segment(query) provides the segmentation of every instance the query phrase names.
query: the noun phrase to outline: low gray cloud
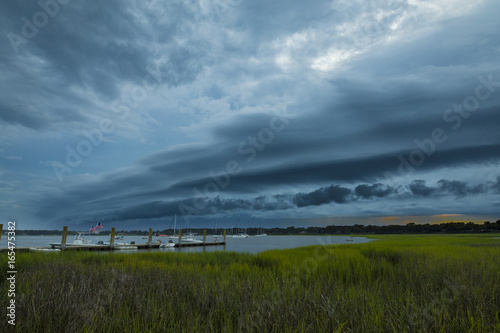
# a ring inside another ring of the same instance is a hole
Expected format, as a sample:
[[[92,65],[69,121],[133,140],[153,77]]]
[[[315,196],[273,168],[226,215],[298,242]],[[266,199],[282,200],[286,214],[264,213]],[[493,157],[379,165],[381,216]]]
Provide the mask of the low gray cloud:
[[[436,193],[438,190],[438,188],[434,187],[427,186],[425,180],[414,180],[409,186],[409,187],[411,191],[414,195],[427,197],[432,195]]]
[[[487,185],[488,187],[492,189],[495,194],[500,194],[500,176],[499,176],[496,178],[496,182],[492,182]]]
[[[491,186],[491,187],[487,184],[479,184],[471,186],[467,182],[463,181],[455,180],[451,180],[442,179],[437,182],[437,186],[427,186],[425,180],[416,180],[412,182],[409,186],[409,188],[414,195],[419,196],[427,197],[437,195],[453,195],[457,197],[463,197],[471,195],[490,193],[491,189],[495,190],[495,185]]]
[[[367,199],[374,197],[382,198],[387,196],[396,191],[392,188],[386,185],[380,184],[382,183],[378,183],[376,184],[368,185],[366,184],[358,185],[355,189],[356,194],[362,198]]]
[[[326,204],[331,202],[340,203],[346,203],[349,195],[351,194],[351,190],[337,185],[332,185],[328,187],[323,187],[314,191],[307,193],[299,193],[294,197],[293,201],[297,207],[316,206]]]
[[[447,193],[453,194],[459,197],[463,197],[469,194],[476,194],[485,193],[487,187],[483,184],[479,184],[475,186],[469,186],[466,182],[454,180],[455,181],[443,180],[438,181],[440,191],[445,192],[449,192]]]
[[[252,199],[222,199],[218,197],[212,198],[199,198],[196,206],[192,206],[192,201],[188,200],[170,201],[171,202],[161,201],[155,201],[133,206],[129,208],[114,212],[103,216],[102,220],[144,220],[168,217],[177,214],[184,217],[195,216],[204,216],[222,213],[232,213],[240,211],[273,211],[291,209],[293,205],[287,196],[279,195],[275,195],[270,198],[263,196],[259,196]]]

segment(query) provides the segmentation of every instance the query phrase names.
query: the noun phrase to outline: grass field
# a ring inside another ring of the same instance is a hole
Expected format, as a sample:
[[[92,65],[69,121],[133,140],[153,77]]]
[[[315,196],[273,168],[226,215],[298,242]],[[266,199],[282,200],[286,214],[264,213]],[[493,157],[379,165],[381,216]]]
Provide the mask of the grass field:
[[[500,332],[500,240],[498,235],[408,235],[375,236],[379,240],[364,244],[317,246],[289,250],[269,251],[254,255],[226,252],[192,253],[188,254],[155,252],[147,253],[18,253],[17,260],[16,329],[21,332],[332,332]],[[7,257],[1,256],[1,300],[4,313],[8,303],[6,277]],[[5,315],[0,325],[0,331],[7,332]]]

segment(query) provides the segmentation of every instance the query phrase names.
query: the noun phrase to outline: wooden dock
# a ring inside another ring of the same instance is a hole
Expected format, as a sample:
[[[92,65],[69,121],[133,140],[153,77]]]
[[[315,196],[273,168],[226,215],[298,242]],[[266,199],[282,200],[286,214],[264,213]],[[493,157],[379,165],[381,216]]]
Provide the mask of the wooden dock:
[[[148,250],[160,249],[160,243],[154,243],[152,244],[145,244],[123,245],[111,247],[108,245],[75,245],[63,247],[59,246],[46,246],[24,247],[16,247],[14,251],[19,252],[54,251],[60,250],[63,251],[121,251]],[[172,248],[194,247],[217,246],[222,246],[226,245],[226,242],[208,242],[204,243],[176,243]],[[8,252],[8,248],[0,248],[0,252]]]
[[[226,245],[226,242],[224,241],[220,241],[222,242],[214,242],[196,243],[176,243],[174,247],[192,247],[209,246],[213,246]]]
[[[19,247],[14,248],[16,252],[52,251],[118,251],[143,250],[158,249],[162,248],[162,243],[152,241],[152,228],[149,229],[149,233],[148,242],[145,244],[114,244],[115,236],[115,228],[112,228],[111,235],[110,244],[67,244],[66,240],[67,240],[68,227],[66,225],[63,229],[63,233],[61,243],[57,244],[51,244],[51,246]],[[204,230],[203,238],[203,242],[182,242],[182,229],[179,232],[178,242],[173,246],[174,248],[191,247],[220,246],[226,246],[226,232],[224,231],[224,241],[206,242],[206,230]],[[9,251],[8,248],[0,248],[0,252],[5,252]],[[0,228],[4,226],[1,224]],[[0,232],[0,238],[1,236],[1,230]]]
[[[160,246],[160,244],[144,244],[116,246],[102,245],[93,245],[91,244],[85,245],[80,245],[62,246],[58,245],[54,246],[45,246],[23,247],[16,247],[15,250],[17,252],[25,252],[48,251],[58,251],[56,250],[65,251],[119,251],[146,249],[158,249]],[[1,248],[0,252],[4,252],[9,249]]]

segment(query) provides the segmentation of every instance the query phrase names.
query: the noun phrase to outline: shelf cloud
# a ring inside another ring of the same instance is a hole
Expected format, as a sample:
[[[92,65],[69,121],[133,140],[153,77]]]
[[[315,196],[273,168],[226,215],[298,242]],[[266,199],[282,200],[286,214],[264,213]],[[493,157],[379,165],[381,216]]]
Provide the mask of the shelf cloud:
[[[101,218],[139,228],[176,214],[200,224],[219,218],[222,224],[239,219],[249,225],[273,225],[277,220],[307,225],[318,219],[345,218],[351,219],[387,216],[458,214],[493,216],[499,212],[500,92],[500,24],[497,19],[500,3],[493,0],[475,1],[456,0],[433,4],[403,1],[346,2],[308,1],[171,1],[164,3],[131,0],[100,3],[46,0],[35,2],[2,1],[0,8],[5,18],[0,25],[3,37],[0,52],[0,220],[17,219],[23,228],[50,228],[69,224],[76,227]]]

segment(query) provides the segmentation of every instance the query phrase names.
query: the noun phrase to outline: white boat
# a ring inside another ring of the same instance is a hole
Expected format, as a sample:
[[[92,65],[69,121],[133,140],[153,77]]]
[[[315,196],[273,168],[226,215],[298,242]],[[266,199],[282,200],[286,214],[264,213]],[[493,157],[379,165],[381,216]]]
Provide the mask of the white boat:
[[[244,233],[240,233],[238,234],[229,235],[226,237],[233,238],[249,238],[250,236]]]
[[[64,245],[68,247],[75,246],[84,246],[82,245],[89,246],[99,246],[102,244],[94,244],[89,240],[85,240],[84,235],[84,233],[76,233],[72,243],[68,243]],[[49,245],[53,248],[60,247],[63,245],[60,243],[51,243]]]
[[[116,250],[137,250],[138,248],[137,246],[128,244],[117,244],[119,245],[114,245],[113,249]]]
[[[224,235],[222,234],[217,234],[217,219],[215,223],[214,234],[210,235],[208,235],[206,236],[214,239],[214,242],[217,242],[218,240],[222,240],[224,239]],[[227,238],[227,235],[226,236]]]
[[[193,234],[191,233],[190,233],[185,236],[182,236],[181,239],[181,243],[203,243],[203,241],[198,239],[195,239]]]
[[[113,249],[116,250],[135,250],[139,248],[133,243],[135,242],[130,243],[120,242],[114,242],[113,245]],[[96,245],[101,246],[108,246],[111,244],[108,242],[99,241]]]
[[[72,247],[81,246],[90,247],[109,246],[110,244],[109,242],[99,241],[97,243],[93,243],[89,240],[85,240],[84,233],[77,233],[74,238],[73,243],[68,243],[64,246],[68,247]],[[121,243],[115,242],[113,246],[114,250],[134,250],[139,248],[133,244],[122,242]],[[50,243],[49,245],[54,249],[58,249],[62,247],[62,243]]]
[[[29,251],[34,252],[46,252],[61,251],[60,249],[56,248],[29,248]]]
[[[234,228],[232,234],[227,236],[227,237],[232,238],[247,238],[251,237],[247,234],[242,232],[241,231],[239,227],[239,219],[238,219],[236,227],[236,234],[234,234]]]
[[[194,238],[194,234],[190,233],[188,233],[190,234],[182,235],[181,239],[181,243],[203,243],[203,241],[198,239],[196,239]],[[179,239],[179,238],[178,234],[177,236],[175,235],[176,229],[176,215],[175,213],[173,224],[174,222],[174,227],[173,231],[174,235],[170,236],[167,236],[168,239],[174,240],[174,241]]]
[[[354,241],[353,237],[351,236],[350,236],[345,240],[348,241]]]
[[[169,242],[160,244],[160,246],[158,247],[163,248],[171,248],[175,247],[175,243],[171,240]]]
[[[267,236],[267,234],[263,232],[263,228],[260,228],[260,233],[255,235],[255,237],[262,237]]]

